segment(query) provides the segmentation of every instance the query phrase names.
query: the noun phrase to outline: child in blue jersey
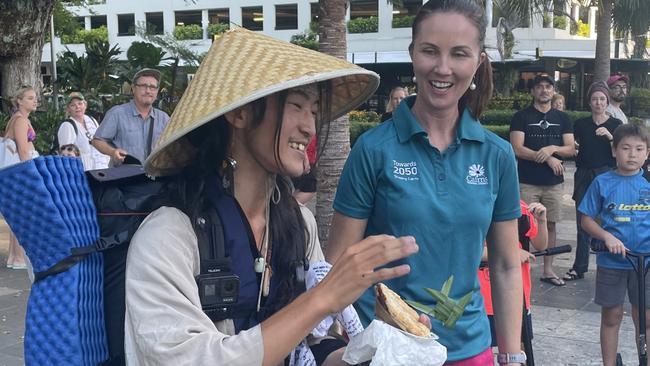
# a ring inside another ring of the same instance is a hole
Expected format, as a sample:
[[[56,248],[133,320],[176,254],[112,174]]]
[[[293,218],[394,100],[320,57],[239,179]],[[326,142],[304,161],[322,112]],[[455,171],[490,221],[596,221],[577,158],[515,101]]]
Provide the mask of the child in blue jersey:
[[[597,269],[595,302],[602,307],[600,339],[604,366],[615,365],[618,341],[618,334],[623,314],[623,304],[626,291],[632,307],[633,319],[638,332],[638,309],[636,305],[639,295],[648,297],[650,286],[646,285],[645,294],[638,294],[636,276],[632,265],[624,258],[626,249],[638,252],[650,252],[650,182],[643,177],[643,165],[649,155],[650,136],[643,126],[628,124],[616,128],[613,137],[613,150],[617,165],[616,169],[598,176],[588,189],[578,209],[583,215],[581,223],[586,232],[594,238],[604,242],[609,252],[599,254],[597,260]],[[646,310],[646,317],[650,317],[650,312]],[[599,219],[600,224],[594,220]]]

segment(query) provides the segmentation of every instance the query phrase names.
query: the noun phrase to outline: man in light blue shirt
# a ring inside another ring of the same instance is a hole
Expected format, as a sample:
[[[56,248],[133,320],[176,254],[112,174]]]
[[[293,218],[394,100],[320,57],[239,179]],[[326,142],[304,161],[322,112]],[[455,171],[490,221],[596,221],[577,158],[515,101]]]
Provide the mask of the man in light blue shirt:
[[[145,68],[135,74],[132,85],[133,100],[127,103],[113,107],[107,113],[100,126],[97,130],[92,141],[93,146],[102,153],[111,156],[111,165],[117,165],[124,161],[127,154],[135,157],[143,164],[169,121],[169,116],[163,111],[152,106],[157,97],[161,75],[158,70]]]

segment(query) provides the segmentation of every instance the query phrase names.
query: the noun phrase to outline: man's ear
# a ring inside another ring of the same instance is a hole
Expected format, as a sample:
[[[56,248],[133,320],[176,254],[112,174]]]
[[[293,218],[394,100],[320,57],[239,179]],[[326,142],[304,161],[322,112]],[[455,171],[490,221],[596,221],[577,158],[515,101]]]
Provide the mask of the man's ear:
[[[230,125],[234,128],[246,128],[248,125],[252,115],[252,106],[249,104],[242,106],[235,109],[224,114],[224,116]]]

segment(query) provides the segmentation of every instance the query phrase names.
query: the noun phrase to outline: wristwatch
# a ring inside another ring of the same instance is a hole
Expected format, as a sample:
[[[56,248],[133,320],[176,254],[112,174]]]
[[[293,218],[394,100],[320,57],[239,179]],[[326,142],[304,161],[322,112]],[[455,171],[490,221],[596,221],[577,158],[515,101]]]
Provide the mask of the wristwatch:
[[[526,354],[522,351],[521,351],[517,353],[498,353],[497,356],[497,362],[500,364],[517,363],[521,364],[525,364],[527,359]]]

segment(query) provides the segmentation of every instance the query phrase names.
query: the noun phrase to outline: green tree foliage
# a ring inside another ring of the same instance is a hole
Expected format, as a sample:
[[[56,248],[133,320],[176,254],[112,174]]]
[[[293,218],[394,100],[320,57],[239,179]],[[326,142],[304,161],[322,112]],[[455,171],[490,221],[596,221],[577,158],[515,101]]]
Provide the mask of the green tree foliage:
[[[60,87],[61,90],[88,92],[95,90],[101,92],[114,93],[119,86],[117,82],[111,79],[110,75],[114,73],[118,66],[118,57],[121,52],[117,45],[112,47],[108,42],[98,41],[92,41],[86,44],[86,54],[81,56],[69,50],[65,52],[59,59],[57,65],[60,75],[59,79],[65,81]]]
[[[309,28],[305,32],[294,35],[291,37],[290,42],[297,45],[310,49],[318,51],[318,45],[319,41],[318,36],[318,22],[311,21]]]
[[[229,24],[225,23],[212,23],[214,24],[209,24],[207,30],[208,36],[211,40],[215,34],[216,35],[217,35],[225,32],[229,30],[230,28]]]
[[[146,42],[133,42],[127,51],[127,58],[130,64],[133,69],[150,68],[157,68],[163,60],[165,55],[165,53],[163,49],[154,45],[154,44]]]
[[[378,31],[378,17],[374,16],[369,17],[359,18],[349,20],[347,25],[348,29],[348,33],[373,33]]]
[[[194,24],[189,25],[179,25],[175,26],[173,32],[173,36],[178,40],[191,40],[202,39],[202,29],[200,25]]]
[[[85,44],[91,42],[108,42],[108,32],[106,27],[104,26],[95,29],[87,30],[79,28],[75,30],[73,34],[63,34],[61,37],[61,42],[64,44]]]
[[[393,16],[392,21],[392,28],[410,28],[412,25],[415,18],[415,16],[411,15],[405,15],[403,16]]]

